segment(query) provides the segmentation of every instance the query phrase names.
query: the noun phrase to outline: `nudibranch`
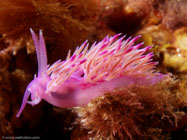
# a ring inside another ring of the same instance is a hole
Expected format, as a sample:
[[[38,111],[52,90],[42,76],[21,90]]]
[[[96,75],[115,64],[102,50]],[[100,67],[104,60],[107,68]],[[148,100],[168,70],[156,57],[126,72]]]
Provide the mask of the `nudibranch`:
[[[19,117],[25,107],[27,103],[33,106],[39,103],[43,99],[54,106],[64,108],[68,108],[87,105],[93,98],[103,95],[105,92],[110,91],[122,86],[127,86],[133,84],[139,84],[148,85],[153,84],[159,81],[163,78],[163,75],[155,72],[154,68],[157,62],[152,62],[153,53],[146,53],[152,46],[148,46],[144,48],[140,48],[144,43],[140,43],[134,46],[136,40],[140,38],[140,35],[132,39],[130,37],[125,40],[125,36],[120,37],[122,34],[118,34],[111,37],[107,35],[103,40],[98,43],[94,42],[90,48],[87,40],[79,48],[78,46],[72,55],[70,50],[65,61],[57,60],[52,66],[47,65],[47,56],[45,43],[41,29],[38,38],[32,29],[30,29],[34,43],[36,51],[38,64],[38,71],[37,75],[28,85],[24,94],[22,104],[18,113],[17,112],[17,117]],[[31,93],[31,101],[28,100]]]

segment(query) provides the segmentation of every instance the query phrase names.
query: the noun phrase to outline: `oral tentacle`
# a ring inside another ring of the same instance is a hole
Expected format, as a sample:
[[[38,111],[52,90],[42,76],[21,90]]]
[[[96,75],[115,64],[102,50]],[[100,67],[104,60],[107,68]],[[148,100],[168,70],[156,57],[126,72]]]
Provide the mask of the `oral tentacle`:
[[[26,89],[26,91],[25,91],[23,99],[22,104],[16,116],[17,117],[19,117],[23,111],[26,105],[28,99],[31,93]]]

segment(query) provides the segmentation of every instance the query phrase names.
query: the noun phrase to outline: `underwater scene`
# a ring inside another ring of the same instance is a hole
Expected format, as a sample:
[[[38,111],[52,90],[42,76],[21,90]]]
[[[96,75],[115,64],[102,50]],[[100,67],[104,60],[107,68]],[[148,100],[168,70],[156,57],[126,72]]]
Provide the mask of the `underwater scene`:
[[[187,0],[0,0],[0,140],[15,140],[19,139],[50,140],[187,140]]]

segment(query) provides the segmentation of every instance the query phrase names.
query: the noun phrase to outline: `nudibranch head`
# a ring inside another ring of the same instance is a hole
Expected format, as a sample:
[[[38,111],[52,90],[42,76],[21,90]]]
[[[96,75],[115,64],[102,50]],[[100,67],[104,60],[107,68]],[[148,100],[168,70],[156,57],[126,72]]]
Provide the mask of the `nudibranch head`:
[[[41,101],[42,97],[42,94],[43,96],[46,90],[46,87],[47,83],[50,79],[48,75],[46,74],[47,70],[47,58],[45,44],[42,33],[41,29],[40,32],[40,36],[39,41],[32,29],[30,29],[34,42],[35,48],[37,53],[38,65],[38,77],[34,76],[34,78],[28,85],[25,91],[25,92],[22,104],[20,109],[18,113],[17,112],[17,116],[18,118],[24,109],[27,103],[31,104],[33,106],[37,104]],[[33,101],[28,101],[28,99],[31,94],[31,100]]]
[[[137,81],[141,81],[140,83],[148,84],[158,81],[163,78],[158,76],[159,74],[154,72],[154,68],[157,62],[151,62],[152,60],[153,53],[149,53],[145,54],[151,47],[151,45],[141,49],[140,48],[144,43],[140,43],[134,46],[135,41],[141,37],[139,36],[132,39],[130,37],[125,40],[125,36],[119,37],[122,34],[118,34],[112,37],[106,36],[100,43],[94,43],[90,48],[87,40],[79,47],[75,51],[72,55],[69,50],[66,60],[62,61],[60,60],[56,61],[53,65],[49,66],[47,64],[47,57],[45,44],[43,36],[41,30],[39,36],[39,40],[31,28],[32,39],[33,38],[36,51],[37,55],[38,65],[38,74],[36,78],[29,84],[25,92],[23,100],[22,105],[17,115],[19,117],[24,108],[27,102],[32,105],[36,105],[43,99],[52,104],[58,107],[73,107],[85,105],[92,99],[103,94],[107,91],[112,90],[118,87],[122,86],[126,86],[130,83],[137,83]],[[157,77],[145,82],[142,82],[142,77],[144,81],[148,77]],[[31,93],[31,101],[27,101]]]

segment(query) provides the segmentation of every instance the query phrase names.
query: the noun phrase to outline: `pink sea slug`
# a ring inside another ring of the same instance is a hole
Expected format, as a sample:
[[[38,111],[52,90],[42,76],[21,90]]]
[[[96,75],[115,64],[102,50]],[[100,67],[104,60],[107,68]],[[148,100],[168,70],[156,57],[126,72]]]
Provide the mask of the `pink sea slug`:
[[[161,80],[164,76],[158,73],[154,72],[153,68],[154,68],[157,62],[151,62],[151,58],[153,55],[153,53],[149,53],[145,54],[151,47],[151,46],[146,47],[142,49],[138,49],[144,44],[142,43],[135,45],[134,46],[134,42],[141,36],[138,36],[132,39],[130,37],[124,41],[125,36],[119,38],[120,34],[118,34],[112,37],[106,36],[100,43],[95,43],[90,47],[86,40],[80,47],[79,46],[71,56],[70,50],[65,61],[57,60],[53,65],[49,66],[47,64],[47,58],[45,42],[41,31],[39,32],[39,40],[31,28],[32,39],[33,38],[36,51],[37,55],[38,65],[38,73],[35,77],[28,85],[25,92],[20,110],[17,114],[17,117],[19,117],[25,107],[27,103],[33,106],[39,103],[43,99],[53,105],[61,108],[82,106],[86,105],[94,98],[98,96],[102,95],[106,92],[122,86],[127,86],[132,84],[149,85],[153,84]],[[27,101],[31,93],[31,101]]]

